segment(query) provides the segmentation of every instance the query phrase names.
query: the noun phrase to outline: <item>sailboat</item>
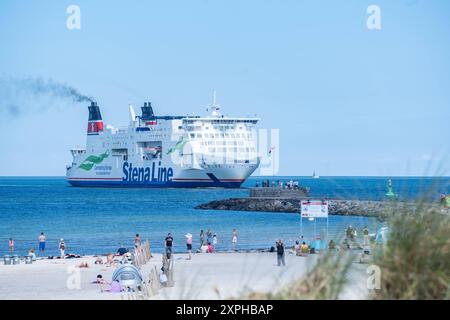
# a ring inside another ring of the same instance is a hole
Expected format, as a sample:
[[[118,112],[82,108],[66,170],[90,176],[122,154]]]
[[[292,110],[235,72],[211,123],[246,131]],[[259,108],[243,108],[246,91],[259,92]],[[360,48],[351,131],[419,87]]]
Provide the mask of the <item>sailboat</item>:
[[[317,179],[321,177],[317,175],[316,176],[315,170],[313,172],[312,178]]]

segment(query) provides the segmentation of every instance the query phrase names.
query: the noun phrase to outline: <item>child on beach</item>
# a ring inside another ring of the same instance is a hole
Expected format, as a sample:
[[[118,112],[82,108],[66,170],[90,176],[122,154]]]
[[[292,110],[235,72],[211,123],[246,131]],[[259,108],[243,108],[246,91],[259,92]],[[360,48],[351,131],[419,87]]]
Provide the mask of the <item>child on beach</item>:
[[[66,245],[65,244],[64,239],[61,238],[59,243],[60,257],[61,259],[65,259],[65,249]]]
[[[36,256],[35,249],[33,248],[31,248],[28,253],[28,256],[31,256],[32,261],[36,261]]]
[[[208,241],[207,251],[208,253],[212,253],[213,252],[213,248],[211,243],[209,242]]]
[[[236,229],[233,229],[232,236],[232,242],[233,250],[236,250],[237,240],[237,233]]]
[[[11,255],[14,253],[14,245],[15,247],[14,241],[11,237],[9,240],[9,251]]]

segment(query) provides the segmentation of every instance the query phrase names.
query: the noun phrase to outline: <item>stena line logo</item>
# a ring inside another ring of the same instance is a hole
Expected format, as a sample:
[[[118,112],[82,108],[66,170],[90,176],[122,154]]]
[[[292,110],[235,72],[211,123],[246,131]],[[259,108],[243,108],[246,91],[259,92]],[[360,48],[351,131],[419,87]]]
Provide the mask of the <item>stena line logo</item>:
[[[134,167],[132,163],[124,162],[123,165],[123,176],[122,180],[130,182],[165,182],[172,181],[173,173],[173,169],[171,168],[161,167],[161,162],[158,163],[158,166],[156,166],[154,161],[150,167]]]

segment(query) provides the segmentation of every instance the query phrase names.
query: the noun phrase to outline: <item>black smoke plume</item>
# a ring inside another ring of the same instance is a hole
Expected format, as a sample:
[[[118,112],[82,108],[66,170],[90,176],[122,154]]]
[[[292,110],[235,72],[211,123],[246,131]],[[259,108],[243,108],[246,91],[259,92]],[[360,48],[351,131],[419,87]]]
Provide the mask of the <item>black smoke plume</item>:
[[[0,78],[0,111],[8,113],[10,116],[15,117],[19,116],[25,109],[30,110],[27,104],[34,104],[39,103],[39,99],[52,98],[69,100],[76,103],[91,102],[95,100],[91,97],[83,94],[73,87],[67,84],[58,82],[51,79],[35,78],[23,78],[19,79],[15,78]],[[23,103],[18,103],[19,100]]]

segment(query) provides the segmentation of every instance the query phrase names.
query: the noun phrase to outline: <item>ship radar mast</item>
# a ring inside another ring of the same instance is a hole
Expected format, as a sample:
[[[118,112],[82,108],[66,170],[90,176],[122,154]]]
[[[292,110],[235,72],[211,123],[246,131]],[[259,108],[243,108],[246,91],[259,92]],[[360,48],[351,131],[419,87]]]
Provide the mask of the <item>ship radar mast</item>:
[[[216,92],[214,89],[213,94],[213,99],[212,104],[209,104],[207,110],[207,111],[211,110],[211,116],[214,117],[220,117],[221,115],[219,111],[220,109],[220,105],[216,103]]]

